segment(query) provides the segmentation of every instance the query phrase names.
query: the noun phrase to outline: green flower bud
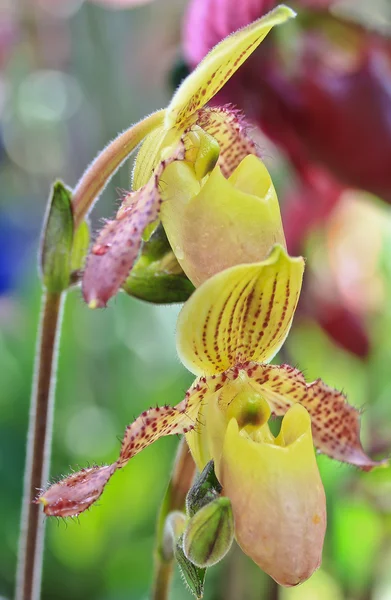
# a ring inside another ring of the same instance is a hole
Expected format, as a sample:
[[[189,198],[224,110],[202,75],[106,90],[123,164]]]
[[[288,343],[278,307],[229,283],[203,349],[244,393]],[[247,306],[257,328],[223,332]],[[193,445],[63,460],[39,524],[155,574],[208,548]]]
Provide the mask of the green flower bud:
[[[54,293],[59,293],[67,289],[73,282],[78,280],[77,274],[83,267],[89,244],[89,227],[86,221],[83,221],[75,232],[72,208],[72,192],[60,181],[56,181],[53,185],[49,199],[49,203],[42,235],[40,263],[43,283],[48,291]]]
[[[164,525],[162,545],[161,550],[163,559],[167,561],[172,560],[176,543],[182,535],[185,528],[187,519],[185,514],[179,511],[173,511],[167,515]]]
[[[54,183],[49,199],[49,202],[46,219],[42,235],[41,258],[41,266],[43,283],[49,292],[59,293],[68,288],[70,282],[71,266],[71,258],[73,239],[73,219],[71,203],[71,193],[60,180]]]
[[[197,513],[202,507],[216,499],[220,495],[222,488],[214,472],[214,461],[209,461],[187,494],[186,505],[187,514],[191,517]]]
[[[136,262],[128,277],[122,286],[125,292],[132,296],[148,302],[157,304],[164,303],[177,303],[186,301],[194,290],[194,286],[183,272],[169,244],[163,226],[159,225],[148,241],[143,242],[140,256]]]
[[[183,538],[183,547],[186,557],[193,563],[199,567],[208,567],[213,565],[220,561],[228,552],[232,544],[234,536],[234,522],[230,499],[226,497],[220,497],[207,504],[196,513],[190,520],[185,530]]]

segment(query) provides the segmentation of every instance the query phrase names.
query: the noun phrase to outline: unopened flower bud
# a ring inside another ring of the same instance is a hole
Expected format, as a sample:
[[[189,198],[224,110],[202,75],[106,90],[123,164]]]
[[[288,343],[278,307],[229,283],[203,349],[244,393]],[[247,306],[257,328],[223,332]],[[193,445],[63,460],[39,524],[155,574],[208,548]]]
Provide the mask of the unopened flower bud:
[[[186,515],[179,511],[174,511],[169,513],[164,524],[162,548],[162,552],[164,560],[168,561],[172,559],[174,555],[174,549],[186,526]]]
[[[52,185],[45,222],[42,234],[41,251],[40,257],[42,278],[44,285],[49,292],[59,293],[67,289],[72,284],[72,273],[80,270],[83,266],[89,243],[89,231],[88,224],[84,221],[75,230],[72,208],[72,193],[61,181],[57,181]]]
[[[186,500],[186,506],[187,512],[190,517],[194,516],[202,507],[214,500],[218,497],[222,490],[222,488],[215,474],[213,461],[209,461],[188,492]]]
[[[148,241],[143,242],[140,254],[122,287],[127,294],[145,301],[157,304],[183,302],[187,300],[194,290],[194,286],[185,275],[176,258],[167,239],[164,229],[160,223]]]
[[[185,555],[191,562],[200,567],[208,567],[213,565],[220,561],[227,553],[231,547],[234,536],[234,523],[230,499],[225,497],[220,497],[207,504],[196,513],[190,520],[184,533],[183,540],[183,547]]]

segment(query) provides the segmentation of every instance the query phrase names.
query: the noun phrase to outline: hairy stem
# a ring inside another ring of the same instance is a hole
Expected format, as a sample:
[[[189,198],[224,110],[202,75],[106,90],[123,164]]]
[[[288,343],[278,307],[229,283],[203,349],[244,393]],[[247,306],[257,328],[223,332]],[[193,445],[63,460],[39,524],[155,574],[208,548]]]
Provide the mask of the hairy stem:
[[[43,298],[43,305],[36,352],[34,379],[30,408],[29,425],[27,444],[20,538],[19,542],[16,593],[15,600],[38,600],[40,595],[43,553],[44,527],[44,519],[39,506],[32,503],[38,492],[47,482],[49,474],[53,419],[56,361],[56,348],[60,332],[63,298],[65,294],[45,292]],[[74,191],[72,204],[75,231],[79,226],[97,198],[113,175],[147,134],[163,122],[165,111],[161,110],[151,115],[122,133],[101,152],[86,170]]]
[[[179,445],[171,478],[165,494],[158,518],[157,527],[155,551],[155,571],[152,592],[152,600],[167,600],[173,569],[173,555],[167,556],[165,550],[163,542],[165,521],[169,513],[175,510],[181,510],[184,508],[186,496],[194,478],[195,470],[195,464],[189,450],[185,439],[182,439]]]
[[[43,556],[44,518],[39,506],[32,503],[38,492],[47,482],[49,474],[54,404],[55,375],[56,367],[56,352],[60,330],[64,294],[44,292],[42,302],[42,308],[37,345],[34,373],[34,379],[31,399],[28,431],[21,526],[19,543],[16,600],[38,600],[40,596],[42,564]]]
[[[117,170],[130,155],[137,146],[151,130],[163,123],[165,111],[159,110],[120,134],[102,150],[86,170],[74,190],[72,202],[75,226],[76,228],[81,223],[93,204]]]

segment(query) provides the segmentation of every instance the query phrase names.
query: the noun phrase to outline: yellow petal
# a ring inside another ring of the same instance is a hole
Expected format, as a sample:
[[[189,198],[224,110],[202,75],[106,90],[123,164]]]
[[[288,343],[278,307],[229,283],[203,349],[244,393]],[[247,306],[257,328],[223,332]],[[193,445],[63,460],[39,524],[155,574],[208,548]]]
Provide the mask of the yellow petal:
[[[159,161],[161,152],[161,148],[165,135],[165,129],[163,125],[154,129],[144,140],[138,152],[134,165],[132,176],[132,189],[137,190],[148,182],[155,168]]]
[[[299,403],[307,409],[311,417],[314,443],[318,450],[337,460],[355,465],[365,469],[371,469],[388,461],[375,461],[366,455],[362,447],[360,439],[360,416],[359,411],[347,403],[345,395],[338,391],[328,386],[319,379],[311,383],[306,383],[303,374],[298,370],[287,365],[283,366],[251,364],[245,367],[250,382],[268,402],[273,412],[277,415],[284,415],[291,405]]]
[[[206,403],[201,404],[197,416],[197,427],[186,433],[186,440],[192,455],[194,461],[199,471],[201,472],[205,466],[212,458],[209,448],[207,434],[205,415],[205,409],[208,405],[210,401],[210,396],[208,395]]]
[[[255,441],[270,442],[274,441],[274,437],[271,433],[267,423],[271,413],[270,407],[266,401],[253,387],[250,380],[244,371],[236,371],[235,379],[229,370],[225,374],[206,378],[208,387],[218,391],[207,395],[197,418],[198,424],[197,428],[186,436],[198,469],[202,470],[209,461],[213,459],[218,468],[221,456],[227,425],[231,418],[235,418],[240,428],[244,429]]]
[[[216,447],[221,451],[222,442],[224,438],[226,426],[226,419],[223,411],[218,408],[219,398],[222,392],[228,391],[226,384],[226,378],[224,374],[201,378],[201,381],[206,385],[207,393],[202,396],[197,415],[195,417],[197,424],[193,429],[186,434],[186,439],[197,467],[201,471],[211,459],[215,456],[214,451]],[[213,428],[207,427],[207,422],[213,422]],[[210,439],[211,434],[217,439]]]
[[[167,129],[174,127],[181,129],[186,128],[195,112],[204,106],[221,88],[258,46],[266,36],[273,26],[280,24],[295,16],[295,12],[282,4],[263,17],[224,39],[206,56],[195,70],[182,83],[174,96],[166,111],[165,124]]]
[[[185,273],[196,287],[215,274],[237,264],[258,262],[267,257],[273,245],[278,243],[285,247],[285,241],[277,196],[268,171],[260,159],[249,154],[240,164],[228,180],[221,173],[220,168],[216,166],[202,187],[197,189],[195,177],[190,168],[177,162],[167,167],[163,179],[169,183],[161,209],[161,219],[171,245]]]
[[[304,264],[303,258],[290,258],[281,246],[275,246],[267,259],[261,263],[238,265],[221,272],[206,281],[197,289],[184,306],[179,316],[177,331],[177,347],[180,358],[187,368],[194,373],[209,375],[222,372],[235,365],[248,361],[264,362],[270,360],[280,348],[288,333],[296,307],[301,287]]]
[[[325,495],[315,459],[312,442],[310,417],[302,406],[296,405],[286,413],[282,426],[285,443],[268,444],[255,442],[245,432],[240,431],[236,419],[231,419],[227,428],[221,460],[217,468],[217,475],[223,487],[223,492],[231,501],[234,515],[236,539],[244,552],[281,585],[292,586],[305,581],[320,565],[326,525],[326,514]]]

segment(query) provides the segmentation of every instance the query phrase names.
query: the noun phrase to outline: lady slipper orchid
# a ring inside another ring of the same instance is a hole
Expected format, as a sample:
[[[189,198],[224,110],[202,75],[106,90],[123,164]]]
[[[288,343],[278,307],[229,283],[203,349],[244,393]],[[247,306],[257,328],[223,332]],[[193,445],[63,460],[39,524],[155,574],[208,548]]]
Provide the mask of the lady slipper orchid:
[[[167,167],[164,176],[165,191],[162,192],[161,220],[172,248],[184,272],[196,287],[215,274],[241,262],[258,262],[267,256],[272,246],[278,243],[286,247],[278,200],[271,178],[265,166],[260,159],[253,155],[247,155],[227,179],[217,164],[204,183],[200,184],[195,175],[193,169],[183,162],[176,162]]]
[[[181,311],[178,322],[177,346],[181,361],[198,377],[179,405],[152,408],[141,415],[126,429],[118,461],[110,465],[90,467],[74,474],[48,488],[39,498],[47,515],[62,516],[76,515],[90,507],[101,495],[106,484],[116,470],[123,468],[132,457],[164,435],[185,434],[195,460],[200,470],[212,457],[225,496],[231,500],[235,523],[235,536],[243,550],[262,568],[284,586],[295,585],[305,580],[320,564],[326,522],[324,493],[317,468],[313,447],[335,459],[369,470],[377,464],[363,452],[359,435],[359,412],[347,403],[344,395],[317,380],[307,385],[300,371],[287,365],[278,366],[268,364],[284,342],[292,322],[301,287],[304,264],[303,258],[290,258],[281,245],[275,245],[266,261],[233,266],[211,277],[196,290]],[[275,438],[268,427],[270,414],[284,416],[280,432]]]
[[[206,201],[207,191],[214,192],[217,185],[224,186],[223,177],[234,179],[232,185],[247,193],[247,183],[238,181],[245,168],[235,175],[235,171],[245,157],[257,154],[255,144],[249,137],[237,112],[227,107],[204,107],[258,46],[272,28],[296,15],[287,6],[279,6],[268,14],[220,42],[181,85],[166,109],[149,118],[149,126],[145,120],[134,127],[134,145],[147,133],[136,160],[133,178],[133,191],[126,195],[115,219],[108,222],[100,233],[88,259],[82,285],[84,298],[91,307],[102,307],[117,292],[125,280],[135,261],[143,238],[147,240],[159,221],[164,194],[171,200],[165,211],[164,225],[175,246],[181,247],[178,258],[181,263],[181,253],[186,254],[183,242],[184,233],[176,230],[178,223],[171,227],[169,221],[181,194],[202,194],[201,203]],[[236,231],[235,218],[231,219],[232,227],[225,232],[231,240],[230,257],[224,267],[253,260],[253,249],[248,257],[241,251],[248,232],[243,233],[243,217]],[[198,274],[194,260],[190,258],[192,278],[198,283],[209,275],[201,264],[202,273]],[[213,228],[204,232],[211,240],[215,234],[219,214],[212,217]],[[257,252],[257,260],[264,258],[265,254],[264,250]],[[181,175],[187,182],[187,189],[182,189]],[[192,213],[197,203],[191,203],[190,211],[184,211]],[[264,168],[260,166],[263,175],[254,177],[265,178]],[[217,201],[208,196],[213,205]],[[264,187],[267,194],[271,185]],[[208,184],[209,175],[213,180]],[[177,234],[181,239],[176,242]]]

